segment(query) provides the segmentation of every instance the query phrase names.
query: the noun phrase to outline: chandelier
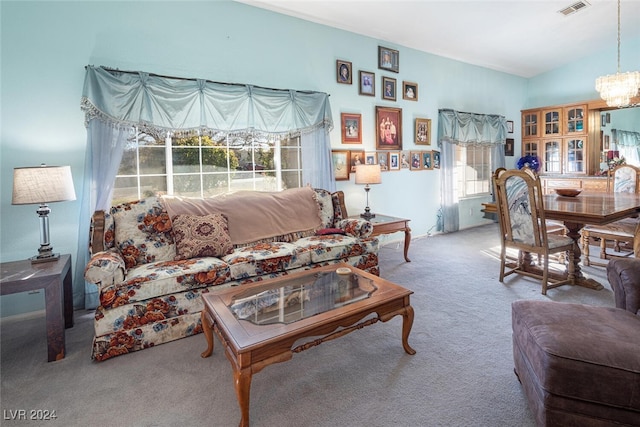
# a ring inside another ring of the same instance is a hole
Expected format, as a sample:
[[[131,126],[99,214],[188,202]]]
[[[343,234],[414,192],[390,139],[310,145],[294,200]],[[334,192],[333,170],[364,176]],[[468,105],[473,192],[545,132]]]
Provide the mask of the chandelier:
[[[617,73],[615,74],[598,77],[596,80],[595,87],[600,94],[601,98],[605,100],[608,106],[615,107],[629,106],[631,98],[637,95],[640,88],[640,71],[620,73],[620,0],[618,0],[618,13],[617,52]]]

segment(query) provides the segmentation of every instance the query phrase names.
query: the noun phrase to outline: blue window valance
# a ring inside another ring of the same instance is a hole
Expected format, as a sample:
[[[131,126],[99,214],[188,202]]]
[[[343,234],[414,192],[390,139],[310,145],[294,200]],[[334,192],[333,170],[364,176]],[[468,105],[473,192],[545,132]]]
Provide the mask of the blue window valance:
[[[439,109],[439,144],[446,142],[457,145],[480,144],[505,144],[506,138],[506,120],[504,116],[492,114],[482,114],[463,112],[447,109]]]
[[[636,146],[640,146],[640,133],[638,132],[629,131],[613,129],[612,132],[612,138],[614,143],[620,146],[628,146],[632,147]]]
[[[292,135],[305,133],[323,127],[328,132],[333,126],[328,94],[319,92],[273,89],[244,84],[220,83],[202,79],[187,79],[161,76],[144,72],[131,72],[108,69],[104,67],[87,66],[82,99],[82,108],[86,115],[86,122],[95,117],[118,126],[136,126],[142,129],[152,127],[161,133],[195,131],[213,132],[220,131],[228,133],[251,130],[259,133]]]

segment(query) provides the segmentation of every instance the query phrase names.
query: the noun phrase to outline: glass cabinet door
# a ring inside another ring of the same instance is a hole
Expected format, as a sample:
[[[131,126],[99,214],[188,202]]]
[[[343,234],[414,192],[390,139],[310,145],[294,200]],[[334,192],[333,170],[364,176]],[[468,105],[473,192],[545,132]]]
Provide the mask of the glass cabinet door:
[[[527,141],[523,143],[523,150],[522,155],[525,156],[529,155],[532,156],[540,156],[538,150],[539,145],[538,141]]]
[[[546,173],[561,173],[562,158],[561,145],[562,144],[560,140],[549,140],[544,142],[544,146],[543,171]]]
[[[561,131],[561,110],[548,110],[543,112],[544,126],[544,136],[560,135]]]
[[[524,113],[522,117],[523,128],[523,132],[522,137],[525,138],[535,137],[539,137],[539,112],[535,112],[531,113]]]
[[[577,106],[575,107],[569,107],[565,109],[565,134],[574,133],[586,133],[587,129],[585,121],[586,113],[586,107],[582,106]]]
[[[566,146],[565,148],[566,152],[566,163],[565,172],[572,173],[582,173],[585,171],[584,158],[585,140],[580,138],[574,138],[565,140]]]

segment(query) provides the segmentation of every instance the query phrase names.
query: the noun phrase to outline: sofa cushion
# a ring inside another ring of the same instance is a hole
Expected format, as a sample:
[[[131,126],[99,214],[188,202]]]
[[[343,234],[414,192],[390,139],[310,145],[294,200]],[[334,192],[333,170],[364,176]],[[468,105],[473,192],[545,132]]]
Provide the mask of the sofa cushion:
[[[296,246],[310,252],[311,262],[316,263],[334,260],[344,259],[367,252],[365,244],[355,237],[345,235],[333,234],[320,235],[303,238],[295,242]]]
[[[114,218],[116,247],[124,259],[127,269],[147,263],[167,261],[173,260],[175,256],[175,246],[171,232],[171,222],[168,215],[155,196],[145,199],[112,207],[111,212]]]
[[[124,282],[101,288],[100,297],[101,306],[106,309],[177,292],[186,291],[197,288],[221,284],[229,281],[230,274],[228,265],[218,258],[210,257],[203,257],[186,260],[158,262],[145,264],[129,269]]]
[[[329,228],[333,226],[334,222],[334,208],[332,195],[329,191],[322,189],[314,189],[315,191],[316,200],[318,204],[321,221],[322,225],[320,226],[323,228]]]
[[[205,216],[182,214],[176,215],[172,220],[172,226],[173,234],[176,246],[176,255],[175,260],[187,259],[198,257],[221,257],[230,253],[233,251],[233,246],[229,235],[226,216],[218,213],[213,213]]]
[[[307,250],[291,243],[281,242],[264,242],[237,248],[230,254],[223,257],[222,260],[228,264],[230,270],[231,278],[235,280],[289,270],[308,265],[311,261],[311,257]]]

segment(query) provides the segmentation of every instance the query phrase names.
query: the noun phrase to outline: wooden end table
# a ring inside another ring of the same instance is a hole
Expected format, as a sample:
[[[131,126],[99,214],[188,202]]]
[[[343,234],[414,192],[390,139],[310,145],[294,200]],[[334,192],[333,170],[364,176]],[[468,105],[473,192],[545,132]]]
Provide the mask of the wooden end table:
[[[249,410],[250,390],[252,375],[269,365],[290,360],[294,354],[308,349],[380,321],[385,322],[398,315],[403,317],[402,332],[402,345],[406,353],[412,355],[417,352],[407,343],[414,319],[414,311],[410,304],[410,296],[413,292],[393,283],[343,263],[318,268],[247,285],[243,285],[203,294],[204,308],[201,313],[202,325],[208,348],[200,356],[208,358],[214,351],[213,334],[217,335],[225,349],[225,353],[233,369],[237,399],[241,410],[240,427],[249,426]],[[346,269],[346,273],[338,274],[337,268]],[[311,339],[305,343],[297,344],[303,338]]]
[[[376,214],[376,216],[369,219],[373,226],[373,231],[371,236],[375,236],[385,234],[390,234],[403,231],[405,233],[404,244],[404,257],[406,262],[412,262],[408,257],[408,251],[411,239],[411,230],[408,224],[410,220],[402,218],[379,214]],[[354,219],[356,218],[363,219],[358,215],[348,217]]]
[[[48,351],[48,362],[64,359],[66,350],[65,343],[65,328],[71,328],[73,323],[72,279],[71,270],[71,254],[60,255],[59,260],[32,264],[29,260],[6,262],[0,264],[0,295],[5,295],[31,291],[41,289],[45,289],[45,301]]]

